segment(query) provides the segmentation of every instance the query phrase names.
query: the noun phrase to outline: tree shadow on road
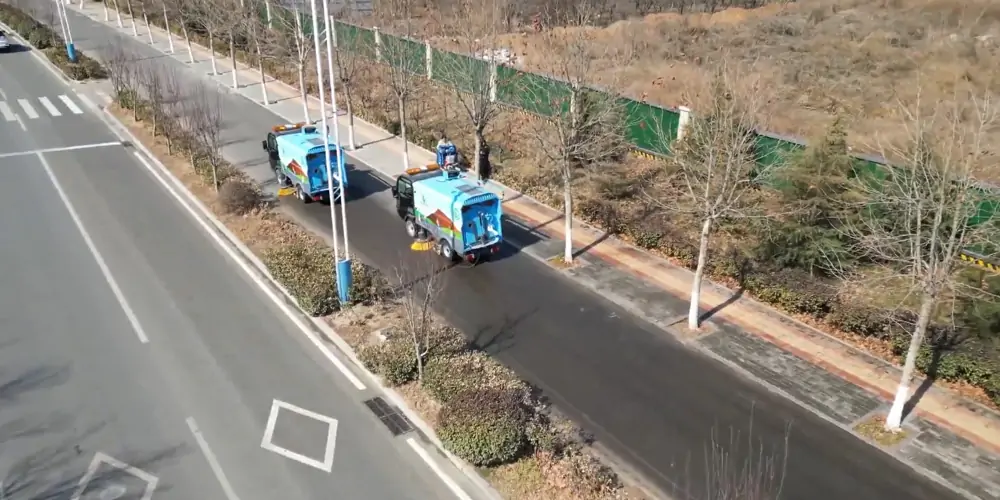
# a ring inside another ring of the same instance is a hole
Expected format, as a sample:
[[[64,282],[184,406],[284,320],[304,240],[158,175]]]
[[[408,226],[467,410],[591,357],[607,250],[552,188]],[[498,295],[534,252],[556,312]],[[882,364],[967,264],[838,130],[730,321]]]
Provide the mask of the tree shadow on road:
[[[83,491],[92,492],[108,485],[120,483],[129,475],[132,481],[138,479],[111,465],[99,467],[88,480],[89,486],[80,484],[97,452],[90,445],[92,439],[105,428],[105,421],[87,425],[76,415],[64,412],[49,412],[42,415],[23,410],[35,402],[33,394],[56,388],[70,380],[71,370],[69,366],[54,366],[40,365],[12,374],[10,369],[0,369],[0,447],[4,452],[0,457],[0,500],[66,500]],[[120,453],[115,459],[153,474],[162,463],[181,456],[186,446],[178,445],[154,451]],[[142,492],[127,491],[116,500],[141,500]],[[157,492],[168,491],[168,485],[157,485]],[[36,446],[34,440],[44,440],[44,445]]]

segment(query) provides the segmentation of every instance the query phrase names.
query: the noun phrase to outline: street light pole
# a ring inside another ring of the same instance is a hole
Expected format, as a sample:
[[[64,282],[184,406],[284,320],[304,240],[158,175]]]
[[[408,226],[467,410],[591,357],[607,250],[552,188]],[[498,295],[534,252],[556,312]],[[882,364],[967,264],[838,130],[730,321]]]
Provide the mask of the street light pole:
[[[333,43],[335,23],[328,11],[328,0],[324,0],[324,15],[326,23],[327,62],[330,84],[331,103],[333,108],[333,125],[335,141],[338,147],[339,154],[343,154],[339,133],[339,115],[337,103],[333,54],[335,48]],[[339,177],[340,181],[342,229],[344,233],[344,259],[350,268],[350,260],[346,211],[346,192],[343,181],[346,174],[346,168],[340,169],[342,163],[338,160]]]
[[[325,89],[323,83],[323,71],[322,58],[320,50],[319,26],[317,13],[316,0],[310,0],[312,19],[312,28],[314,41],[317,75],[319,86],[320,113],[322,120],[322,133],[325,145],[325,164],[327,176],[328,190],[331,214],[331,225],[335,246],[334,251],[335,275],[340,303],[345,305],[350,299],[350,260],[340,261],[339,256],[339,250],[337,246],[337,232],[336,205],[333,196],[333,182],[329,138],[329,128],[325,113],[326,104],[325,99]],[[339,167],[340,162],[338,145],[338,175],[344,174]],[[346,196],[342,190],[340,194],[342,199]]]
[[[57,0],[56,2],[58,18],[59,16],[64,39],[66,44],[67,55],[70,62],[77,63],[77,57],[74,44],[72,40],[72,35],[65,6],[61,0]]]

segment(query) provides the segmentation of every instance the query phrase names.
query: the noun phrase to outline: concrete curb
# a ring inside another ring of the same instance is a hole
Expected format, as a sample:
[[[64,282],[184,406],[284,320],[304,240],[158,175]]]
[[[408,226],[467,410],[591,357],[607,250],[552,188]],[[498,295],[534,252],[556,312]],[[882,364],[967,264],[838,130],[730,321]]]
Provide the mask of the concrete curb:
[[[296,301],[286,289],[274,279],[260,259],[237,237],[177,178],[159,160],[153,153],[130,132],[126,126],[105,108],[101,108],[100,118],[119,135],[128,138],[133,146],[141,152],[194,208],[204,220],[236,250],[271,287],[279,291],[284,300],[305,318],[320,336],[334,345],[339,352],[352,362],[354,371],[358,371],[417,427],[425,441],[429,442],[479,490],[477,497],[493,500],[502,500],[502,498],[485,479],[478,474],[473,467],[446,450],[431,426],[412,410],[398,392],[383,385],[378,377],[366,369],[351,346],[345,341],[324,321],[310,316],[303,312]]]

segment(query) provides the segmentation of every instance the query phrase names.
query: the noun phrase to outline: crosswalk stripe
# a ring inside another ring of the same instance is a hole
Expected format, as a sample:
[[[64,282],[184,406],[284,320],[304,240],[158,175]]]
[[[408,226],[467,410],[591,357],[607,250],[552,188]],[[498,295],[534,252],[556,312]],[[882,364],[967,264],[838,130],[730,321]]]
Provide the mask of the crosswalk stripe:
[[[29,119],[35,119],[39,117],[38,113],[35,110],[30,103],[25,99],[18,99],[18,102],[22,108],[25,112]]]
[[[6,101],[0,101],[0,113],[7,122],[12,122],[16,120],[16,117],[8,105]]]
[[[61,116],[62,113],[59,110],[51,101],[49,101],[47,97],[40,97],[39,100],[48,112],[53,116]]]
[[[74,102],[73,100],[66,95],[60,95],[59,98],[70,111],[75,114],[82,114],[83,112]]]
[[[85,94],[78,94],[77,96],[84,105],[92,110],[98,110],[98,108],[92,100]]]

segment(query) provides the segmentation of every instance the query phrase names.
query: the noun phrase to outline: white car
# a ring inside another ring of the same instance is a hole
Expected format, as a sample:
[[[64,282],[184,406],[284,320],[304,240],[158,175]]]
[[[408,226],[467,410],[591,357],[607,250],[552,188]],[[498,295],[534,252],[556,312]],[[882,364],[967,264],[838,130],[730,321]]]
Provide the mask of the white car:
[[[5,34],[1,30],[0,33],[0,51],[6,51],[10,48],[10,44]]]

